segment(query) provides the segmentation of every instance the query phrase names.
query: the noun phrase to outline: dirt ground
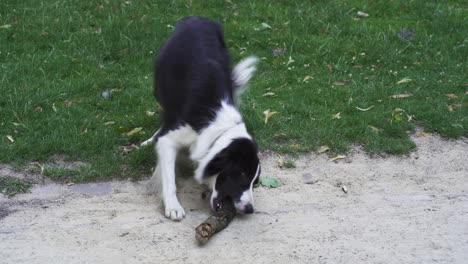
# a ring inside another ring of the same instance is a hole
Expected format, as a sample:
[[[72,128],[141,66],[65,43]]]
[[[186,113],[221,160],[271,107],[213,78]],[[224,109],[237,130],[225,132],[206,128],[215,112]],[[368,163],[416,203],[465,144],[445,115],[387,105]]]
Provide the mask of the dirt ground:
[[[160,200],[151,190],[153,180],[137,182],[110,182],[68,185],[46,184],[36,185],[31,192],[10,199],[0,196],[0,263],[239,263],[467,263],[468,251],[468,141],[446,141],[434,136],[414,137],[419,149],[407,157],[382,157],[370,158],[357,148],[344,160],[333,162],[325,155],[310,154],[297,160],[294,169],[279,169],[276,155],[266,153],[262,154],[262,175],[279,178],[284,185],[276,189],[256,188],[256,211],[254,215],[236,218],[227,229],[218,234],[204,247],[199,247],[194,238],[194,228],[210,214],[208,202],[200,197],[203,189],[190,180],[180,180],[179,185],[179,197],[188,215],[182,222],[172,222],[161,215]],[[347,194],[342,189],[342,185],[347,187]]]

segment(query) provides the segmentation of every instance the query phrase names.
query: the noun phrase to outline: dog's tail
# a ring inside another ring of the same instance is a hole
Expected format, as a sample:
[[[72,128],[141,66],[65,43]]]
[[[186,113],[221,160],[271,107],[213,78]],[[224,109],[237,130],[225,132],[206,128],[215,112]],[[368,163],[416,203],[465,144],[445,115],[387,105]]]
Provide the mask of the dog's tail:
[[[250,56],[245,58],[238,63],[232,71],[232,78],[234,86],[234,98],[237,105],[240,101],[240,96],[246,91],[248,87],[248,83],[251,78],[256,70],[256,66],[258,62],[258,58],[254,56]]]

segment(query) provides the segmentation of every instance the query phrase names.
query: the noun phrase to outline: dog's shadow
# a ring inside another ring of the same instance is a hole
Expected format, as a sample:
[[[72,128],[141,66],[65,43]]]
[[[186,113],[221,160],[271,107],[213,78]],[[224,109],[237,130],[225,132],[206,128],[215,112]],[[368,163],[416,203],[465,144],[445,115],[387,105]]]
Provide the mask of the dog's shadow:
[[[196,211],[200,211],[206,213],[210,212],[209,198],[211,194],[207,186],[198,184],[194,178],[195,165],[189,158],[189,154],[188,150],[183,150],[178,153],[177,158],[175,172],[176,170],[176,176],[177,196],[187,215],[188,213]],[[147,185],[147,191],[154,199],[157,205],[158,211],[164,216],[164,209],[162,197],[162,182],[161,175],[158,175],[155,170]]]

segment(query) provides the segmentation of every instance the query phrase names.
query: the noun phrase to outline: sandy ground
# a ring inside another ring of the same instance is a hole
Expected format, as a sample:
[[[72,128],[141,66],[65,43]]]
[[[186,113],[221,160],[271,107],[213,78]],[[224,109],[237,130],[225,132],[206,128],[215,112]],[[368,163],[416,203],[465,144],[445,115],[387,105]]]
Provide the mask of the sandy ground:
[[[295,169],[278,169],[276,155],[263,154],[263,176],[278,177],[284,185],[278,189],[256,188],[257,211],[254,215],[236,218],[227,229],[218,234],[204,247],[199,247],[194,238],[194,228],[209,215],[208,202],[201,198],[202,189],[191,180],[180,180],[179,197],[187,212],[186,218],[181,222],[173,222],[164,218],[161,211],[159,198],[150,191],[151,180],[136,182],[113,182],[65,186],[53,184],[38,185],[29,193],[10,199],[0,196],[0,263],[274,263],[468,263],[468,141],[444,141],[436,136],[414,138],[419,149],[408,157],[370,158],[357,148],[346,160],[332,162],[324,155],[313,154],[297,159]],[[342,191],[342,185],[347,186],[348,194]]]

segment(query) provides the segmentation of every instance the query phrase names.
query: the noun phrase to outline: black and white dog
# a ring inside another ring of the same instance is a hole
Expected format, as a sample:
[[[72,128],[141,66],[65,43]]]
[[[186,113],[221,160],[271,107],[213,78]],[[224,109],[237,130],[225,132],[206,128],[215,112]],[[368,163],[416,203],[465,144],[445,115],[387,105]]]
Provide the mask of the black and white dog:
[[[153,136],[141,145],[156,143],[155,150],[158,156],[158,164],[155,173],[161,175],[165,215],[172,220],[181,220],[186,214],[176,195],[175,172],[176,155],[181,148],[189,148],[190,158],[197,166],[194,177],[200,183],[208,184],[212,191],[210,202],[213,210],[218,210],[224,201],[233,202],[238,212],[245,213],[253,213],[254,207],[253,186],[258,180],[260,169],[257,146],[254,140],[248,132],[236,104],[256,69],[257,58],[249,57],[243,60],[231,70],[231,61],[220,25],[207,19],[198,17],[187,17],[177,24],[172,35],[163,46],[155,63],[155,96],[163,109],[161,117],[161,127]]]

